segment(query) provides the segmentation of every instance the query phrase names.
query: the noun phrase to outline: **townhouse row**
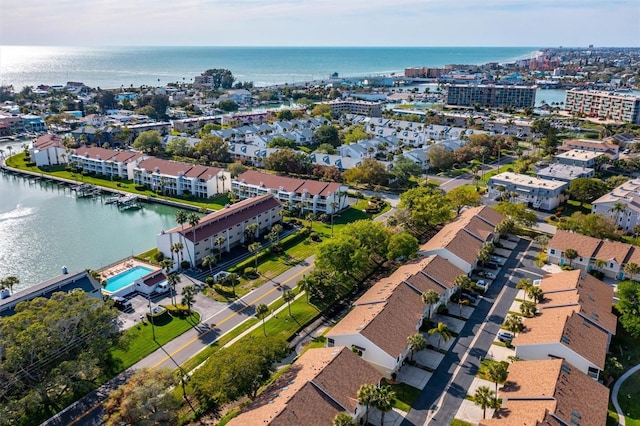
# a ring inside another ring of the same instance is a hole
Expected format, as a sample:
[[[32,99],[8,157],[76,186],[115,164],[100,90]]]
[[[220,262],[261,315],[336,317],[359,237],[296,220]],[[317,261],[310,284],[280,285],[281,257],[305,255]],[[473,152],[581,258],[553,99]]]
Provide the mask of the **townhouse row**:
[[[479,425],[490,426],[521,424],[540,424],[598,426],[606,424],[609,390],[598,381],[605,364],[606,355],[612,338],[616,331],[617,317],[612,313],[613,289],[601,281],[579,270],[544,276],[539,284],[544,298],[538,305],[538,315],[524,320],[524,329],[513,341],[516,356],[522,360],[509,365],[507,381],[498,393],[503,400],[502,408],[496,411],[492,419],[482,420]]]

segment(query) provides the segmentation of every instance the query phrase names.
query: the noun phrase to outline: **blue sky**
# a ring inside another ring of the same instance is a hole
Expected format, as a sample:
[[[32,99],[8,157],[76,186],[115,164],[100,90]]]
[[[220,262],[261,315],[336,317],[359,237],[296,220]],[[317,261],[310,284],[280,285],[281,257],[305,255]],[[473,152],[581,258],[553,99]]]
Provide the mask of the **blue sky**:
[[[598,46],[640,46],[640,0],[336,0],[18,0],[0,0],[0,45],[181,45],[244,46],[475,46],[585,46],[591,44]]]

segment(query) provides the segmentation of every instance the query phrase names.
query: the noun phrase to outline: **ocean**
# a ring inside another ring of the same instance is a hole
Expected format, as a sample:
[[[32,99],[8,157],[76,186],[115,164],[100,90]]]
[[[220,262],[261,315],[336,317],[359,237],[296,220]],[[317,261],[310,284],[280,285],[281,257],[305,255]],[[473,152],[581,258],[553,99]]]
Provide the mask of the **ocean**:
[[[88,86],[106,89],[137,87],[144,85],[164,85],[171,82],[188,83],[203,71],[213,68],[225,68],[231,70],[238,81],[253,81],[256,86],[261,86],[323,79],[336,72],[341,76],[364,76],[394,73],[403,74],[404,68],[420,66],[440,67],[449,64],[482,64],[490,62],[505,62],[531,57],[538,49],[534,47],[56,47],[34,46],[0,46],[0,85],[13,85],[14,89],[19,90],[26,86],[51,85],[63,85],[69,81],[82,82]]]

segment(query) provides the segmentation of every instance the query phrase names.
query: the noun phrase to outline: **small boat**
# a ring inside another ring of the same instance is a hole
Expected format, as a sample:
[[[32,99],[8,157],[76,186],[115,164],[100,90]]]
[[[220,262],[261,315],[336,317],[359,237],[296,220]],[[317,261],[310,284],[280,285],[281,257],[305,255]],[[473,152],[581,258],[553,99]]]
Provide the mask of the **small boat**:
[[[111,196],[106,199],[104,203],[106,204],[110,204],[117,203],[120,199],[122,197],[118,196]]]

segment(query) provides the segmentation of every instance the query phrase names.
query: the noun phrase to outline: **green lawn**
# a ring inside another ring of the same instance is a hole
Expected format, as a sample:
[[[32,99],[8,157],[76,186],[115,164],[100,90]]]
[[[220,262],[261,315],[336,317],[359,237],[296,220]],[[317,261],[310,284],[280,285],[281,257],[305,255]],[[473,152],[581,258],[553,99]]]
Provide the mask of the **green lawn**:
[[[117,363],[119,363],[118,367],[123,370],[129,367],[170,341],[187,331],[198,323],[200,319],[200,315],[196,312],[185,318],[170,317],[167,312],[166,314],[168,321],[157,320],[154,324],[153,331],[151,323],[147,320],[144,325],[139,323],[134,327],[124,332],[126,338],[131,339],[128,347],[125,352],[121,349],[115,349],[112,354]],[[152,336],[155,330],[155,342]],[[163,321],[159,325],[158,321]]]
[[[624,413],[629,415],[626,416],[626,425],[635,426],[640,426],[640,372],[636,372],[627,379],[621,386],[618,396],[618,401]]]
[[[421,390],[415,388],[405,383],[396,383],[387,385],[391,386],[396,395],[394,402],[394,407],[405,412],[409,412],[412,405],[420,394]]]
[[[450,426],[473,426],[473,424],[459,419],[455,419],[451,422]]]

